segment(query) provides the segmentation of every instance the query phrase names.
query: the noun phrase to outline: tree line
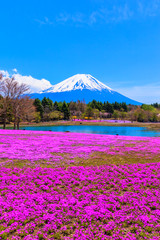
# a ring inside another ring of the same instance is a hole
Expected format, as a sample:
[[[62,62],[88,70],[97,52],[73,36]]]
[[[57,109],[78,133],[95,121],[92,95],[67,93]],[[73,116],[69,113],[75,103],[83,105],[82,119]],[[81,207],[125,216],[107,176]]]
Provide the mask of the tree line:
[[[34,102],[34,105],[36,109],[36,116],[35,118],[36,122],[47,121],[61,120],[78,119],[105,119],[107,118],[120,119],[122,120],[127,119],[131,121],[146,122],[156,122],[160,121],[160,112],[159,105],[155,104],[149,105],[144,104],[140,106],[130,105],[125,104],[127,103],[120,103],[116,102],[112,103],[93,100],[87,104],[83,101],[79,101],[75,102],[72,101],[68,103],[64,102],[58,102],[56,101],[54,102],[50,99],[45,97],[41,100],[37,98]]]
[[[156,122],[160,121],[160,104],[156,103],[149,105],[144,104],[140,106],[130,105],[125,104],[127,103],[117,103],[119,102],[109,103],[108,101],[104,102],[94,100],[86,104],[85,101],[69,102],[70,103],[53,101],[50,99],[45,97],[41,100],[37,98],[32,100],[27,94],[29,91],[29,87],[25,84],[20,84],[13,78],[4,78],[0,74],[0,123],[3,124],[3,128],[5,129],[7,123],[13,123],[13,129],[19,129],[20,122],[40,122],[64,120],[87,119],[107,119],[107,118],[136,121],[141,122]]]
[[[63,120],[61,119],[67,120],[76,118],[80,118],[85,119],[95,118],[95,119],[99,117],[102,118],[111,117],[115,110],[119,110],[121,112],[127,112],[128,110],[126,103],[120,103],[116,102],[114,103],[104,102],[104,103],[94,100],[91,102],[87,104],[83,101],[79,101],[75,102],[72,101],[68,103],[64,102],[59,102],[55,101],[54,103],[51,99],[45,97],[41,100],[37,98],[36,98],[34,102],[34,105],[36,109],[36,121],[38,122],[42,121],[59,120]]]

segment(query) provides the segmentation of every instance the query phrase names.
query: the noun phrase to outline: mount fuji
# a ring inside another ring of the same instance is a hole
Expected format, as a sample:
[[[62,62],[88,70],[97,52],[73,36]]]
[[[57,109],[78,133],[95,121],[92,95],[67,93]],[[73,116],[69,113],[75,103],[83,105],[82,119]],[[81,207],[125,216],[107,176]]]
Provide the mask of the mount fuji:
[[[107,102],[107,101],[111,103],[115,102],[115,101],[120,103],[125,102],[127,103],[125,104],[141,105],[141,103],[124,96],[121,94],[113,90],[109,87],[98,80],[89,74],[77,74],[73,76],[55,85],[54,85],[49,88],[38,93],[35,93],[31,94],[32,99],[33,98],[38,98],[41,100],[45,97],[49,97],[51,100],[56,101],[65,101],[67,102],[81,100],[79,101],[83,101],[83,100],[87,103],[93,100],[93,99],[97,101]]]

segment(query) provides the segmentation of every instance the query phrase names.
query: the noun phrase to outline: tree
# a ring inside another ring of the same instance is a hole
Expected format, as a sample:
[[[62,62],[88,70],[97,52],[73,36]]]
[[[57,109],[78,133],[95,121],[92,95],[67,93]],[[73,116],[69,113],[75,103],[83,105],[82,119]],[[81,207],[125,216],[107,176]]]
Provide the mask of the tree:
[[[113,107],[111,103],[107,102],[106,107],[106,112],[113,114],[114,111]]]
[[[96,120],[100,115],[100,113],[98,109],[93,109],[93,115]]]
[[[0,93],[2,88],[3,82],[3,76],[0,72]]]
[[[158,117],[156,113],[153,113],[152,118],[152,122],[157,122],[158,121]]]
[[[42,122],[41,121],[41,119],[40,112],[35,112],[34,118],[36,123]]]
[[[77,111],[77,106],[76,102],[71,101],[69,104],[69,109],[72,116],[74,115],[74,117]]]
[[[119,112],[118,111],[114,111],[113,115],[112,115],[115,120],[117,120],[119,117]]]
[[[29,87],[25,84],[20,84],[13,78],[7,78],[3,79],[1,75],[0,79],[1,81],[0,88],[0,92],[2,96],[1,102],[1,106],[0,113],[2,117],[3,121],[3,129],[7,128],[6,127],[6,123],[8,115],[12,111],[11,107],[13,107],[13,102],[17,101],[18,102],[21,96],[25,94],[29,89]]]
[[[53,101],[51,99],[44,97],[42,100],[42,104],[44,112],[44,113],[48,113],[54,109]]]
[[[145,116],[144,111],[140,111],[142,112],[139,112],[137,120],[139,122],[144,122],[145,120]]]
[[[113,103],[113,106],[114,110],[120,110],[121,108],[121,104],[117,102]]]
[[[19,129],[20,122],[21,120],[26,121],[24,120],[28,121],[32,120],[34,118],[35,108],[34,104],[34,100],[29,98],[28,96],[21,96],[20,98],[16,99],[12,99],[11,103],[12,111],[14,122],[14,129]]]
[[[52,111],[54,112],[50,112],[49,115],[49,119],[52,120],[59,120],[64,118],[64,114],[59,111]]]
[[[62,111],[64,115],[64,120],[69,120],[70,114],[68,106],[65,101],[64,103],[63,101],[62,110]]]
[[[92,108],[89,106],[86,108],[85,115],[85,116],[89,118],[92,117],[93,117],[94,113]]]
[[[127,112],[128,110],[127,104],[124,102],[122,102],[121,107],[122,107],[122,111]]]
[[[121,112],[120,113],[120,117],[123,121],[126,117],[127,115],[127,113],[123,111]]]
[[[155,110],[154,106],[145,104],[144,103],[141,107],[143,110],[148,111],[155,111]]]
[[[36,98],[34,101],[34,103],[33,103],[36,109],[36,111],[40,113],[40,117],[42,118],[43,116],[43,112],[44,112],[42,104],[40,100],[41,99]]]
[[[77,111],[83,113],[85,112],[86,108],[86,103],[84,101],[80,101],[78,100],[76,104],[77,104]]]
[[[55,101],[53,107],[55,111],[59,111],[59,107],[57,101]]]

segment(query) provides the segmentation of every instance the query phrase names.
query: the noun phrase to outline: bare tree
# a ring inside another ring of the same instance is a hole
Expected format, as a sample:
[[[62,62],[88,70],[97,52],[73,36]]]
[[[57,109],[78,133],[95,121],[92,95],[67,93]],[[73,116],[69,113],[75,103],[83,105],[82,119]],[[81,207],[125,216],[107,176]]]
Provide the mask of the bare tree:
[[[24,94],[29,91],[29,86],[26,86],[28,85],[21,83],[23,84],[19,84],[14,78],[6,78],[6,80],[5,78],[1,87],[2,96],[5,98],[13,99],[17,99]]]
[[[27,96],[25,96],[17,99],[13,99],[11,103],[12,108],[12,112],[14,120],[14,129],[19,129],[20,122],[21,120],[26,121],[24,120],[28,121],[32,120],[34,117],[35,110],[35,106],[33,104],[34,102],[35,101]]]
[[[13,78],[5,78],[4,80],[2,74],[0,77],[0,93],[2,97],[0,101],[0,113],[3,120],[3,129],[7,128],[6,127],[6,123],[8,114],[11,114],[13,110],[13,106],[18,105],[18,104],[21,100],[22,96],[29,91],[29,87],[25,84],[20,84]]]

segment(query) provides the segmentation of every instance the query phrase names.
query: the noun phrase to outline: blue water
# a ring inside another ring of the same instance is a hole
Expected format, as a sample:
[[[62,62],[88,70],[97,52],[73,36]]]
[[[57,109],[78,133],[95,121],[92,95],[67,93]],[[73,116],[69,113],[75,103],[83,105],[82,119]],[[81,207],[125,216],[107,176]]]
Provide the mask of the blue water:
[[[64,132],[68,131],[70,132],[83,133],[102,134],[110,135],[114,135],[118,134],[119,135],[130,136],[134,136],[153,137],[160,137],[160,128],[158,132],[158,130],[154,130],[148,129],[144,127],[137,127],[119,126],[92,126],[78,125],[74,125],[76,126],[70,125],[72,126],[33,126],[21,127],[21,129],[31,130],[42,131]]]

